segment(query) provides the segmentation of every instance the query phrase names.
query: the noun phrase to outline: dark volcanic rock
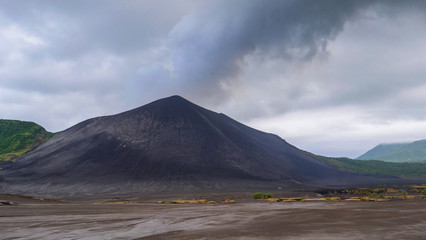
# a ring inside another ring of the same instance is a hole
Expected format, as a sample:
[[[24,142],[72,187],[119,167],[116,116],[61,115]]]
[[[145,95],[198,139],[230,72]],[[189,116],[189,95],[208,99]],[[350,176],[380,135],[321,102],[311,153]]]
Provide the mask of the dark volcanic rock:
[[[12,167],[0,173],[4,189],[21,189],[39,191],[73,191],[83,184],[92,186],[87,192],[109,189],[116,191],[153,191],[157,189],[178,188],[221,188],[270,186],[323,185],[347,184],[364,178],[358,175],[342,172],[330,166],[289,144],[278,136],[256,130],[239,123],[223,114],[219,114],[200,107],[178,96],[172,96],[117,115],[94,118],[80,123],[58,134],[30,154],[17,160]]]

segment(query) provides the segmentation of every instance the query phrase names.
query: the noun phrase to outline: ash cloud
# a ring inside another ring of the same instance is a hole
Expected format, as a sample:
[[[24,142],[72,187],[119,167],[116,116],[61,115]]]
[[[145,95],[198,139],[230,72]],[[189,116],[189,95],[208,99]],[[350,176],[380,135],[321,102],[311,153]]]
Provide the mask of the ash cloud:
[[[232,81],[240,72],[246,56],[251,55],[257,55],[264,58],[280,58],[295,61],[308,61],[316,57],[327,53],[327,44],[337,36],[344,28],[346,22],[360,14],[366,8],[372,5],[373,1],[339,1],[335,0],[327,1],[240,1],[211,1],[202,5],[195,11],[186,17],[175,26],[169,35],[168,45],[170,49],[174,68],[173,72],[176,78],[199,91],[201,96],[207,93],[211,94],[221,90],[221,82]]]

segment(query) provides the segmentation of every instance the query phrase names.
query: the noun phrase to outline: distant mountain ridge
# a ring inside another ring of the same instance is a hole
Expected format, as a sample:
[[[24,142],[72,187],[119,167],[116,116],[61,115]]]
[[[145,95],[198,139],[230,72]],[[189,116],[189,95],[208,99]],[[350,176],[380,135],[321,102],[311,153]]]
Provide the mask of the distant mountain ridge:
[[[383,144],[381,144],[368,151],[356,159],[363,160],[379,160],[391,162],[426,162],[426,140],[420,140],[410,143]]]
[[[41,144],[45,142],[53,136],[53,134],[47,131],[41,126],[33,122],[22,121],[16,120],[8,120],[0,119],[0,161],[10,161],[16,158],[24,155]]]

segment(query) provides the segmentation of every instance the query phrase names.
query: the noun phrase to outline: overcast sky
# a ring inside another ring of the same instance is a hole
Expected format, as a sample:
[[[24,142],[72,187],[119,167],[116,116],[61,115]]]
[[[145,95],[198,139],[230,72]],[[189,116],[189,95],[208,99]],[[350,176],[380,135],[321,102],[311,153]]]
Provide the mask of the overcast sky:
[[[403,142],[426,138],[426,1],[412,1],[268,0],[227,0],[95,1],[38,1],[0,0],[0,118],[35,121],[50,131],[60,131],[88,118],[117,113],[146,104],[156,99],[178,94],[202,106],[225,114],[252,127],[277,134],[295,146],[321,155],[356,157],[380,143]]]

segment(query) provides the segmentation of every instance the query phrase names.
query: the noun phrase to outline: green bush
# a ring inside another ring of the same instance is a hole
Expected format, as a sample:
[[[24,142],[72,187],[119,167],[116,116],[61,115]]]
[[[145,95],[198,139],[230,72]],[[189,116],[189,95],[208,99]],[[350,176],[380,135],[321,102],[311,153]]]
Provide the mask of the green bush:
[[[324,200],[331,201],[331,198],[327,198]]]
[[[421,193],[425,195],[426,195],[426,189],[423,189]]]
[[[258,193],[254,193],[253,196],[254,199],[261,199],[263,195],[264,196],[265,195],[261,192],[256,192]]]
[[[369,197],[369,198],[373,198],[376,197],[376,193],[372,193]]]
[[[265,199],[273,198],[273,194],[271,193],[266,193],[263,195]]]

